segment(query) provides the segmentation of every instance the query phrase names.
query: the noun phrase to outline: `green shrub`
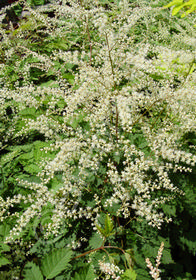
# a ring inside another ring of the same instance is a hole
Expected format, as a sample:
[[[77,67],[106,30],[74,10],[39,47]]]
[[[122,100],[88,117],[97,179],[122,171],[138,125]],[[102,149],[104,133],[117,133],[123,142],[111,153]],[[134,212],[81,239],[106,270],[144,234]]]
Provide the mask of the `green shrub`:
[[[161,268],[163,279],[193,279],[195,271],[191,265],[195,252],[195,197],[194,182],[196,157],[195,152],[195,48],[193,35],[192,18],[180,19],[170,18],[168,11],[159,8],[163,3],[157,2],[151,5],[142,1],[81,1],[71,0],[31,9],[27,4],[28,17],[20,20],[18,28],[1,24],[0,65],[0,194],[1,219],[0,236],[0,254],[1,278],[6,279],[78,279],[151,279],[158,279],[158,270],[154,272],[149,260],[157,260],[154,268],[158,269],[164,244]],[[151,273],[151,277],[145,263],[145,258]],[[182,256],[177,257],[176,247]],[[6,15],[1,11],[1,21]],[[186,260],[182,251],[186,251]]]

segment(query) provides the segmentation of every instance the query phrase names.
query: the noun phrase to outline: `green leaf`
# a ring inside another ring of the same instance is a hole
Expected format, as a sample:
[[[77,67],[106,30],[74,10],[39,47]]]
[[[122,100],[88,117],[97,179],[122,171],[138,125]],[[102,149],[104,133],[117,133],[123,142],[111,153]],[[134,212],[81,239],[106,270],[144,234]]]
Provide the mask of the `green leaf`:
[[[174,7],[172,11],[172,15],[174,16],[175,15],[181,10],[183,6],[181,5]]]
[[[124,256],[125,254],[125,258],[127,262],[129,268],[132,268],[133,264],[133,260],[130,254],[126,252],[125,252]]]
[[[176,207],[173,205],[169,205],[165,204],[162,206],[164,213],[168,216],[175,216],[176,214]]]
[[[109,233],[109,236],[112,231],[113,229],[113,223],[111,219],[107,213],[105,220],[105,231],[108,236]]]
[[[48,46],[47,47],[51,49],[58,49],[65,50],[65,52],[68,48],[68,46],[66,42],[56,42],[48,44]]]
[[[7,252],[11,250],[9,245],[8,245],[4,243],[0,243],[0,252]]]
[[[165,248],[164,249],[162,257],[162,261],[161,262],[165,264],[169,264],[173,263],[172,256],[169,249]]]
[[[119,153],[115,152],[113,156],[114,161],[118,164],[120,163],[121,155]]]
[[[175,1],[171,1],[168,5],[164,6],[164,8],[168,8],[174,6],[183,4],[183,0],[173,0]]]
[[[192,74],[196,68],[196,63],[193,63],[188,73],[188,75]]]
[[[70,279],[73,280],[92,280],[97,276],[94,274],[94,270],[92,265],[88,265],[88,266],[81,269],[79,273],[75,273],[74,278]]]
[[[0,256],[0,267],[5,265],[10,264],[10,261],[6,258],[2,256]]]
[[[52,279],[64,270],[65,270],[68,264],[71,259],[72,255],[72,251],[71,250],[66,248],[61,248],[63,249],[57,249],[53,250],[51,254],[45,257],[42,262],[41,269],[43,273],[44,276],[48,279]]]
[[[63,73],[63,78],[67,80],[70,84],[73,84],[74,82],[74,76],[72,74],[68,73],[64,74]]]
[[[93,249],[95,249],[101,246],[103,243],[104,242],[100,235],[101,234],[96,233],[95,232],[91,238],[90,238],[89,242],[89,246]]]
[[[41,83],[40,86],[42,88],[48,88],[46,87],[53,88],[58,87],[58,86],[57,82],[56,84],[54,80],[49,80],[49,81]]]
[[[45,4],[45,0],[27,0],[27,3],[31,6],[35,6],[44,5]]]
[[[0,238],[3,242],[9,234],[10,232],[10,226],[7,224],[3,224],[5,225],[1,225],[0,228]]]
[[[21,155],[20,155],[18,159],[21,164],[24,164],[31,159],[33,159],[33,155],[34,157],[33,152],[32,150],[31,152],[25,153]]]
[[[24,280],[43,280],[43,276],[41,272],[39,267],[32,262],[30,263],[28,263],[25,270]]]
[[[187,234],[187,236],[183,236],[179,238],[181,243],[184,248],[186,248],[186,251],[191,252],[195,255],[196,253],[196,243],[195,239],[196,233],[196,228],[195,230],[194,228],[190,230]]]
[[[32,107],[33,108],[26,108],[18,112],[20,113],[17,113],[21,116],[27,117],[35,119],[37,118],[35,116],[37,115],[36,108]]]
[[[135,271],[131,268],[129,269],[127,269],[123,274],[121,277],[121,279],[126,280],[136,280],[137,275]]]
[[[2,156],[0,160],[1,165],[4,165],[10,162],[20,154],[20,150],[14,149],[13,150],[13,151],[9,153]]]
[[[39,167],[37,165],[33,164],[28,164],[30,165],[24,166],[24,170],[29,173],[32,174],[36,174],[41,171]]]
[[[175,0],[171,2],[167,5],[163,7],[166,8],[168,8],[174,6],[173,10],[172,11],[172,15],[176,15],[180,10],[186,7],[188,7],[188,10],[181,16],[182,18],[191,13],[195,11],[196,9],[196,1],[194,0],[190,0],[185,2],[182,0]]]
[[[96,224],[96,227],[101,234],[105,237],[106,236],[105,231],[106,230],[100,227],[100,226]]]
[[[182,16],[182,18],[191,13],[195,11],[196,11],[196,4],[194,4],[189,8],[191,9],[187,10],[184,14],[182,14],[181,18]]]
[[[101,226],[97,225],[96,226],[98,230],[103,236],[107,238],[108,237],[114,234],[116,232],[113,232],[113,224],[112,220],[108,214],[107,214],[105,218],[105,224],[103,229]]]

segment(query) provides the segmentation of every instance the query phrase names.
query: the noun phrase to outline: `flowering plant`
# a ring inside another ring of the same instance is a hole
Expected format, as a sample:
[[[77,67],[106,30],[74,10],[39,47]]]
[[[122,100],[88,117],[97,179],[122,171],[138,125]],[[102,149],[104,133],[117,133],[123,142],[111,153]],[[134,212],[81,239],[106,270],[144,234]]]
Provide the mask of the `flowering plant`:
[[[168,241],[164,233],[157,235],[163,224],[171,222],[176,213],[173,207],[187,193],[175,178],[192,172],[196,163],[195,147],[191,137],[195,132],[196,117],[195,112],[196,97],[195,72],[195,49],[191,33],[193,29],[188,21],[183,21],[174,34],[157,20],[161,16],[165,16],[167,21],[172,21],[166,12],[142,2],[116,1],[112,2],[71,0],[63,1],[34,9],[26,5],[28,16],[20,21],[19,28],[1,26],[0,104],[1,110],[1,186],[0,213],[2,240],[8,251],[2,258],[2,267],[10,264],[9,249],[14,245],[22,257],[15,256],[13,263],[23,264],[22,268],[13,269],[17,277],[28,279],[36,273],[38,279],[51,279],[60,275],[61,279],[80,279],[82,273],[84,279],[135,279],[137,273],[140,279],[149,277],[146,268],[142,268],[141,255],[146,255],[164,239],[167,256],[165,264],[172,262]],[[188,26],[186,32],[190,39],[182,42],[177,33],[183,34],[183,23]],[[0,16],[2,21],[5,15],[3,9]]]

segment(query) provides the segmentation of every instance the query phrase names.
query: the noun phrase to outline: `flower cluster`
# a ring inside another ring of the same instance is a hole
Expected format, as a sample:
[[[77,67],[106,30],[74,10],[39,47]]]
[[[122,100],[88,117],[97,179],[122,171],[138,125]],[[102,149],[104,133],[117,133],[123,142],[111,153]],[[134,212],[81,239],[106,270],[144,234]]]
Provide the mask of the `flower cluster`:
[[[124,271],[122,270],[117,266],[113,264],[104,262],[105,261],[99,261],[99,264],[101,272],[105,274],[105,278],[102,279],[113,279],[120,280],[120,276]]]
[[[151,275],[153,279],[157,280],[161,280],[160,276],[159,278],[160,272],[161,272],[159,268],[158,268],[161,263],[160,262],[162,255],[162,254],[164,247],[164,243],[162,242],[160,247],[158,253],[156,260],[156,265],[157,266],[153,267],[151,262],[148,257],[146,260],[147,266],[150,270],[150,275]]]

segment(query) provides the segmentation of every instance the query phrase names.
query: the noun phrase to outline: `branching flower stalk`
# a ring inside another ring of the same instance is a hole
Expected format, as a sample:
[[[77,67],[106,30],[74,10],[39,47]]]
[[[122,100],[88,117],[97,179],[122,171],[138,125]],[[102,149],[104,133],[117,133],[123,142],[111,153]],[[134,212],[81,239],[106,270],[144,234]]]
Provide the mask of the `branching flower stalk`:
[[[114,85],[114,91],[117,91],[118,94],[117,86],[115,78],[115,76],[113,62],[111,54],[111,51],[108,39],[108,36],[106,32],[105,37],[106,35],[106,41],[108,50],[108,54],[111,67],[111,69]],[[118,111],[117,102],[115,99],[115,109],[116,113],[115,116],[116,114],[115,121],[116,137],[117,143],[118,141],[118,118],[119,116]]]
[[[161,264],[160,259],[161,261],[162,254],[164,247],[164,243],[162,242],[160,247],[158,253],[156,260],[156,265],[154,268],[150,260],[149,259],[149,258],[146,259],[146,263],[148,268],[150,269],[150,273],[151,277],[155,280],[160,280],[162,279],[158,276],[160,276],[160,272],[159,265]]]
[[[91,65],[92,55],[92,44],[90,34],[89,29],[88,16],[86,19],[86,29],[89,42],[90,54],[89,61],[89,65]]]

